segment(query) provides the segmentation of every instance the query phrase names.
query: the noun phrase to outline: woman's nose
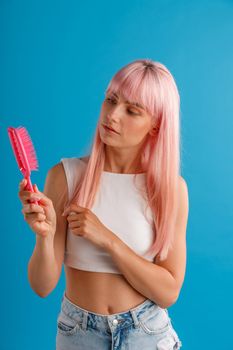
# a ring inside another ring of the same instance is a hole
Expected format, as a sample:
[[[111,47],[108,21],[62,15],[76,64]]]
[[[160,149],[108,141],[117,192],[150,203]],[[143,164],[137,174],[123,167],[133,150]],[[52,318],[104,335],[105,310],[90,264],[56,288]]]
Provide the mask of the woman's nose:
[[[116,118],[119,118],[122,106],[118,105],[114,105],[114,107],[113,105],[108,113],[109,121],[112,119],[113,120],[117,119],[116,120],[118,119]]]

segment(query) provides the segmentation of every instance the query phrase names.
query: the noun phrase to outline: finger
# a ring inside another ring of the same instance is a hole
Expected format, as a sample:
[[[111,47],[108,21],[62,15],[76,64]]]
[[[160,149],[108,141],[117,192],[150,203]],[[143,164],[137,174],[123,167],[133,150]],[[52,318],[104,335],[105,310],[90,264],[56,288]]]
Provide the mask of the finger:
[[[75,221],[80,220],[84,217],[83,216],[82,214],[76,214],[72,212],[72,214],[69,213],[69,215],[67,217],[68,222],[72,222]]]
[[[34,213],[33,219],[34,219],[38,221],[44,221],[46,219],[46,215],[42,213],[36,213],[35,215]]]
[[[36,194],[37,193],[43,195],[43,192],[39,191],[39,190],[36,184],[35,185],[34,183],[33,188]]]
[[[34,183],[33,188],[35,192],[24,190],[27,180],[23,179],[20,184],[20,188],[19,197],[23,205],[28,204],[26,203],[37,201],[40,206],[44,207],[45,210],[49,207],[51,206],[52,202],[49,198],[45,196],[43,192],[39,191],[37,186]]]
[[[33,187],[36,191],[31,193],[30,195],[31,199],[35,199],[34,198],[39,200],[40,204],[41,204],[47,207],[48,205],[49,207],[52,203],[51,199],[46,196],[45,196],[43,192],[39,191],[36,185],[33,185]]]
[[[35,192],[26,191],[22,191],[24,192],[19,193],[19,197],[23,205],[28,203],[31,202],[40,201],[41,199],[41,197],[35,194],[33,193]]]
[[[29,203],[24,205],[21,211],[24,213],[45,213],[44,209],[39,205],[31,203]]]
[[[30,198],[31,194],[35,193],[31,191],[26,189],[27,180],[25,179],[24,179],[20,182],[19,186],[19,190],[18,195],[20,199],[23,203],[27,203]]]
[[[80,214],[77,213],[73,211],[69,212],[67,214],[67,219],[72,220],[70,221],[76,220],[77,220],[77,219]]]
[[[20,181],[19,186],[19,190],[24,190],[24,188],[25,188],[27,184],[27,180],[24,178]]]
[[[19,188],[18,195],[20,199],[20,200],[25,202],[25,198],[24,197],[25,195],[29,195],[30,191],[29,191],[25,189],[27,182],[27,180],[26,179],[22,179],[22,180],[19,184]]]
[[[32,187],[33,187],[33,191],[26,189],[27,181],[26,179],[22,179],[20,183],[19,184],[19,192],[20,194],[24,194],[35,193],[40,195],[40,196],[44,193],[41,193],[38,189],[38,188],[35,183]]]
[[[27,191],[23,191],[20,196],[21,200],[25,203],[27,203],[29,201],[39,201],[41,205],[49,206],[51,204],[51,200],[42,193],[43,192],[38,193]]]
[[[40,214],[37,214],[37,220],[40,221],[45,221],[46,219],[46,215],[42,213],[38,213]]]
[[[77,221],[73,221],[75,222],[70,222],[68,226],[69,226],[70,229],[79,228],[81,227],[81,222]]]
[[[21,193],[25,191],[26,192],[35,192],[35,190],[29,186],[27,179],[24,179],[20,182],[19,187],[19,192]]]
[[[25,213],[24,216],[25,220],[36,221],[44,221],[46,219],[46,215],[42,213]]]

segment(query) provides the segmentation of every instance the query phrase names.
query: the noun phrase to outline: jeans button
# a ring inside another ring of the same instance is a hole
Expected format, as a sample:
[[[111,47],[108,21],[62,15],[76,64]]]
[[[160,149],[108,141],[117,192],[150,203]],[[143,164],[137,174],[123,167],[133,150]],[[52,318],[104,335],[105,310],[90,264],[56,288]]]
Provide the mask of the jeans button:
[[[117,325],[118,324],[118,320],[116,319],[114,319],[113,322],[114,325]]]

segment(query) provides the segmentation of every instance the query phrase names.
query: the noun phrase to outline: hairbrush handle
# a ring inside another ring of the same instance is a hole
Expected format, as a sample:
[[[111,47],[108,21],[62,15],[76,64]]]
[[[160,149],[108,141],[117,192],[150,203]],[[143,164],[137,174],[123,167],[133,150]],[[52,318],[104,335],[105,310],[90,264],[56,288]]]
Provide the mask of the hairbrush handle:
[[[24,189],[24,190],[32,192],[35,192],[33,186],[31,182],[30,176],[24,178],[27,180],[27,183]],[[38,201],[36,200],[28,200],[28,204],[29,203],[37,204],[38,206]]]

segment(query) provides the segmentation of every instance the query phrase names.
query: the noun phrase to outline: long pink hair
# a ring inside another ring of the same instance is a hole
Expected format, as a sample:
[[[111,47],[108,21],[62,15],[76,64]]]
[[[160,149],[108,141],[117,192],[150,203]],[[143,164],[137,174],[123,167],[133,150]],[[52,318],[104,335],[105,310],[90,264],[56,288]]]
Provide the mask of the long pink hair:
[[[155,237],[153,243],[147,252],[148,254],[159,255],[160,260],[165,260],[170,249],[173,245],[175,223],[178,205],[178,184],[180,172],[180,99],[177,87],[174,78],[167,68],[163,64],[147,59],[140,59],[132,62],[123,67],[114,75],[107,88],[106,92],[113,93],[111,92],[119,93],[127,100],[133,100],[143,105],[152,116],[154,123],[154,131],[152,135],[148,136],[140,153],[141,157],[141,163],[146,173],[146,188],[148,199],[148,204],[152,210],[154,221]],[[97,126],[86,169],[77,185],[73,195],[67,205],[71,203],[76,203],[81,206],[91,209],[94,202],[100,181],[101,174],[104,169],[105,159],[105,145],[102,141],[99,134],[99,121]]]

